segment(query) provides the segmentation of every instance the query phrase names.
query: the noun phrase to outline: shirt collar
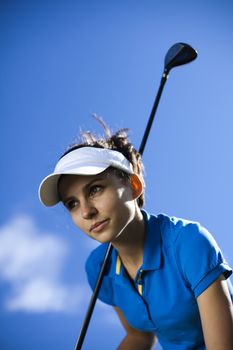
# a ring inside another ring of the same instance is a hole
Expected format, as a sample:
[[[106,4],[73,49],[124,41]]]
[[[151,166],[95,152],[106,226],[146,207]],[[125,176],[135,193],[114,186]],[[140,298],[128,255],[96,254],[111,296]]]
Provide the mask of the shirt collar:
[[[161,266],[161,234],[159,222],[159,218],[156,216],[148,214],[145,210],[141,210],[143,215],[145,223],[145,235],[144,250],[143,263],[141,267],[142,270],[158,270]],[[109,275],[114,278],[118,275],[122,275],[122,268],[121,263],[119,259],[117,252],[114,247],[111,256],[111,265]]]
[[[144,218],[146,231],[145,237],[144,248],[144,255],[143,259],[142,270],[155,270],[160,268],[161,264],[161,234],[159,222],[159,218],[156,216],[148,214],[145,210],[141,210]]]

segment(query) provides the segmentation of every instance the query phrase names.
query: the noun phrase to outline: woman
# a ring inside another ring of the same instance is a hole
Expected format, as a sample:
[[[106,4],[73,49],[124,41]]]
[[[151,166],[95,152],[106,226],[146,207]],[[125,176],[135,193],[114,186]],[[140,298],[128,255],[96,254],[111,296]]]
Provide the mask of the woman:
[[[215,241],[208,231],[198,223],[163,215],[151,215],[142,209],[144,202],[144,182],[142,172],[143,167],[140,155],[128,140],[125,130],[120,130],[112,136],[105,125],[106,139],[96,139],[92,134],[84,133],[84,141],[71,147],[59,160],[54,171],[42,181],[39,191],[40,200],[47,206],[52,206],[61,201],[68,210],[76,226],[93,239],[101,243],[91,254],[86,263],[86,269],[90,285],[93,289],[107,248],[108,242],[112,242],[113,248],[99,294],[99,299],[114,307],[126,331],[126,336],[117,349],[122,350],[152,350],[157,338],[164,350],[187,350],[192,349],[233,350],[233,324],[232,287],[228,278],[232,272]]]

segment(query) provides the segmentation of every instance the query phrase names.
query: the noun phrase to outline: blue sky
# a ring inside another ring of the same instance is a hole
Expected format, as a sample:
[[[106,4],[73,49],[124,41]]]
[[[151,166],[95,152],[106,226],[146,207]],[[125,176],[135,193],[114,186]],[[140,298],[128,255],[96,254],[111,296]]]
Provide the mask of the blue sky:
[[[164,57],[169,47],[177,42],[187,42],[197,49],[199,56],[195,62],[175,69],[171,72],[161,100],[154,125],[143,156],[146,170],[146,210],[156,213],[162,212],[172,215],[200,221],[214,235],[230,264],[233,265],[232,236],[229,222],[233,216],[232,198],[233,194],[232,129],[233,125],[232,72],[233,41],[232,1],[136,1],[10,1],[0,2],[0,34],[1,94],[0,109],[2,125],[1,130],[1,175],[0,192],[3,199],[0,215],[0,347],[4,350],[53,349],[62,350],[73,349],[89,300],[90,293],[84,270],[85,261],[89,253],[96,245],[73,226],[65,210],[60,206],[48,209],[38,202],[37,191],[41,179],[51,171],[60,155],[76,137],[80,130],[101,130],[91,117],[92,112],[98,113],[114,130],[126,126],[131,130],[130,137],[135,146],[139,146],[161,78]],[[90,326],[83,349],[115,349],[124,333],[113,311],[98,301]]]

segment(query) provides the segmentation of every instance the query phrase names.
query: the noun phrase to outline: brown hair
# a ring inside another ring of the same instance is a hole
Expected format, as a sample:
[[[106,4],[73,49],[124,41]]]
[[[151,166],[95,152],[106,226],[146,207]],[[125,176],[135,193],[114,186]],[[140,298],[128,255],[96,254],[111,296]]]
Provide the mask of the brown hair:
[[[76,149],[83,147],[89,147],[104,148],[114,150],[119,152],[123,154],[128,160],[132,164],[134,173],[138,175],[144,186],[143,173],[143,165],[140,153],[136,150],[128,138],[128,129],[121,129],[112,134],[109,128],[102,119],[94,115],[95,119],[100,123],[104,130],[105,136],[103,137],[97,137],[92,133],[88,131],[80,132],[80,136],[78,141],[70,145],[69,147],[61,157],[61,158],[70,152]],[[126,174],[125,172],[115,168],[112,168],[115,174],[119,177],[125,179],[129,179],[129,174]],[[145,200],[144,198],[144,194],[143,192],[137,200],[137,202],[140,208],[144,205]]]

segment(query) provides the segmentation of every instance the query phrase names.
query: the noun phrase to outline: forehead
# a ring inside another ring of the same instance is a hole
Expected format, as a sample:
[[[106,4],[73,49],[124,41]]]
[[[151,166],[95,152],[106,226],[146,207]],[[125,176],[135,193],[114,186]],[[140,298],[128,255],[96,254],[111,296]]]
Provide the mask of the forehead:
[[[62,175],[59,180],[58,183],[58,192],[60,197],[63,198],[73,194],[76,193],[83,191],[97,181],[105,180],[110,181],[112,185],[117,186],[122,180],[113,172],[109,170],[108,172],[108,170],[96,175]]]

